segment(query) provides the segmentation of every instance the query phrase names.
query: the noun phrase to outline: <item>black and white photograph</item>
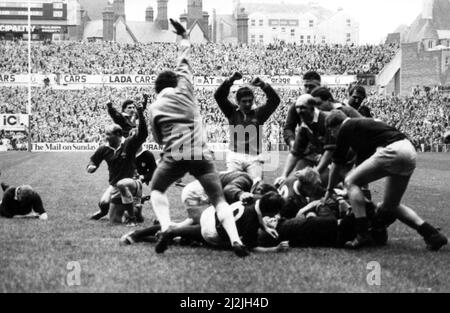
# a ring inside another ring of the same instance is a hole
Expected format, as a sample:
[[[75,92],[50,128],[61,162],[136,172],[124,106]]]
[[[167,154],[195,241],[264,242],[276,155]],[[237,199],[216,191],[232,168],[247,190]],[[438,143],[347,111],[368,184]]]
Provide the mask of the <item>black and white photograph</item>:
[[[167,309],[179,312],[279,311],[276,295],[363,293],[450,293],[450,285],[450,65],[450,0],[5,0],[0,2],[0,293],[64,293],[165,294]],[[164,303],[161,297],[153,296],[153,303]]]

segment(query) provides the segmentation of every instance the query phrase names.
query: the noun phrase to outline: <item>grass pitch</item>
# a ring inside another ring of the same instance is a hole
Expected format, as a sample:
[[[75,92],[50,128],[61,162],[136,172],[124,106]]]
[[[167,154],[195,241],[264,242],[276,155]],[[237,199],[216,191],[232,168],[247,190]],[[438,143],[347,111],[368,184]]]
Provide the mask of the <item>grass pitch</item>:
[[[155,254],[153,244],[144,244],[128,247],[119,246],[118,238],[131,229],[123,226],[111,227],[106,221],[92,222],[86,218],[97,209],[96,204],[107,185],[107,174],[105,164],[95,176],[86,174],[85,169],[90,153],[45,153],[41,154],[19,153],[1,153],[0,158],[1,180],[13,185],[26,183],[32,185],[40,192],[49,215],[49,221],[0,219],[0,292],[237,292],[450,292],[450,248],[446,247],[438,253],[432,253],[425,250],[424,242],[418,234],[398,222],[389,229],[389,245],[384,248],[357,252],[329,249],[295,249],[286,254],[252,255],[246,259],[238,259],[232,252],[208,250],[204,248],[172,247],[162,257]],[[450,211],[448,206],[450,198],[450,155],[440,154],[422,154],[404,201],[419,212],[427,221],[442,228],[445,234],[450,235]],[[367,282],[368,262],[377,261],[381,266],[381,286],[370,286]],[[174,220],[186,217],[180,202],[180,189],[172,188],[169,192]],[[80,286],[69,286],[67,278],[74,261],[81,265]],[[382,185],[378,183],[371,186],[376,199],[380,199]],[[148,205],[145,210],[146,225],[150,225],[154,215]],[[281,171],[281,166],[277,172],[266,173],[266,181],[273,181]],[[218,169],[224,169],[221,162]]]

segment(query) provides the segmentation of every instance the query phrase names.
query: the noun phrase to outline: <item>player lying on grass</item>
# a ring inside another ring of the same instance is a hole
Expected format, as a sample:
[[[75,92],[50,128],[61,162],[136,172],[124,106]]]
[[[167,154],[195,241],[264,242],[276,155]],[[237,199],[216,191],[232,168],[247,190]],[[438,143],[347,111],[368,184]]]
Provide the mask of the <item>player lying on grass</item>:
[[[285,218],[292,218],[296,216],[301,208],[303,208],[308,205],[311,201],[320,200],[325,194],[325,188],[323,188],[321,178],[318,172],[309,167],[296,172],[294,177],[287,179],[278,189],[279,192],[285,200],[285,205],[280,215]]]
[[[237,171],[235,172],[223,172],[218,174],[224,191],[225,198],[229,204],[233,204],[239,202],[246,204],[254,201],[255,197],[261,197],[262,195],[271,191],[276,191],[275,187],[271,188],[261,182],[254,185],[252,179],[247,173]],[[189,184],[183,189],[181,197],[188,216],[185,221],[172,225],[172,227],[181,227],[200,224],[200,220],[201,214],[212,204],[200,182],[196,180]],[[161,226],[156,224],[148,228],[141,230],[131,232],[123,236],[120,241],[124,244],[132,244],[144,241],[155,241],[149,237],[154,237],[161,230]],[[277,235],[273,230],[267,229],[270,233],[270,235],[276,237]]]
[[[241,201],[232,205],[227,208],[233,216],[238,230],[246,247],[255,252],[281,252],[286,251],[289,247],[287,243],[281,243],[275,247],[267,248],[258,247],[258,232],[260,228],[267,228],[263,221],[277,216],[284,204],[283,198],[275,192],[271,192],[266,194],[259,200],[254,201],[253,204],[244,205]],[[217,215],[214,207],[210,207],[201,214],[200,225],[189,226],[178,228],[174,228],[162,234],[156,246],[156,252],[161,253],[166,251],[172,239],[178,237],[185,239],[204,243],[210,246],[218,248],[230,248],[229,239],[223,227],[217,219]]]
[[[155,140],[160,144],[164,146],[163,155],[152,180],[151,204],[162,229],[163,234],[168,231],[172,224],[170,216],[169,202],[166,192],[171,185],[187,173],[193,175],[203,186],[211,202],[217,211],[217,216],[229,235],[231,245],[238,256],[244,257],[249,254],[238,234],[235,222],[226,202],[217,172],[213,163],[211,154],[207,146],[205,135],[202,130],[202,120],[197,102],[194,94],[193,75],[188,58],[190,50],[190,44],[186,30],[180,23],[170,20],[178,35],[182,36],[179,60],[175,71],[166,71],[159,74],[155,82],[155,90],[157,94],[157,101],[150,106],[150,120]]]
[[[122,223],[122,219],[125,211],[127,212],[130,226],[134,225],[136,221],[135,210],[135,200],[140,203],[142,195],[142,181],[134,179],[136,168],[136,156],[137,152],[145,141],[148,135],[147,125],[146,124],[142,105],[136,105],[139,118],[139,127],[137,133],[126,139],[123,136],[122,128],[118,125],[112,125],[107,127],[106,132],[106,138],[107,144],[98,148],[90,160],[87,170],[90,174],[95,173],[104,160],[108,165],[110,186],[102,198],[102,203],[109,203],[110,222],[114,224]]]
[[[1,186],[4,193],[2,200],[0,203],[0,217],[8,218],[19,217],[29,217],[38,218],[41,220],[48,220],[48,215],[43,207],[43,203],[39,194],[30,187],[32,186],[24,185],[17,187],[11,187],[2,183]]]
[[[333,155],[333,164],[331,170],[326,198],[330,197],[339,180],[339,171],[345,163],[347,153],[351,148],[355,153],[357,167],[345,178],[345,185],[348,192],[349,200],[356,218],[356,225],[358,235],[356,239],[346,244],[348,248],[358,249],[373,244],[373,238],[369,230],[369,222],[367,218],[364,195],[361,187],[386,177],[386,187],[383,201],[378,210],[379,217],[384,215],[393,216],[414,229],[424,238],[428,249],[436,251],[447,244],[447,238],[436,229],[419,217],[416,213],[405,206],[401,206],[401,201],[416,166],[417,153],[414,147],[404,134],[394,128],[382,122],[369,119],[350,119],[340,111],[335,110],[327,118],[326,123],[332,134],[336,139],[337,145]]]

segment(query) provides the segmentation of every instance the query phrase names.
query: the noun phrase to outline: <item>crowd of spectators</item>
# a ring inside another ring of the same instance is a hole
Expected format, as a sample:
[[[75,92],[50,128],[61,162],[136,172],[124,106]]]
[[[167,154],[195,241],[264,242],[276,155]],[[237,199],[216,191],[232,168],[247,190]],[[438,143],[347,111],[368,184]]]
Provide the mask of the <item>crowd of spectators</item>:
[[[101,88],[89,88],[77,90],[62,90],[47,88],[32,88],[32,106],[31,133],[33,142],[100,142],[103,138],[105,126],[111,122],[106,110],[106,103],[112,101],[119,110],[122,102],[127,99],[140,101],[143,93],[150,93],[152,101],[155,97],[148,89],[139,87],[123,88],[105,87]],[[399,97],[395,96],[370,95],[364,104],[370,107],[375,117],[405,132],[418,147],[442,144],[442,135],[449,128],[450,120],[450,98],[434,89],[420,92],[416,92],[412,95]],[[201,111],[208,142],[213,143],[225,143],[229,140],[225,117],[219,111],[213,96],[215,89],[211,88],[196,89],[196,94]],[[282,130],[289,107],[294,104],[301,92],[297,89],[280,88],[276,90],[282,99],[282,103],[266,125],[265,130],[266,142],[273,144],[282,143]],[[27,89],[18,87],[0,87],[0,114],[7,113],[26,113]],[[337,100],[344,101],[347,96],[345,87],[332,90]],[[256,88],[256,103],[261,104],[265,101],[264,94]],[[233,91],[229,97],[235,98]],[[154,141],[150,135],[149,142]]]
[[[300,75],[310,70],[315,70],[322,74],[344,74],[353,75],[363,73],[377,74],[393,57],[399,49],[398,44],[380,45],[364,45],[360,46],[346,45],[299,45],[285,44],[269,45],[263,49],[259,46],[245,46],[210,44],[203,44],[193,46],[192,64],[196,75],[221,76],[228,76],[238,70],[247,75]],[[42,74],[85,74],[89,75],[100,74],[134,74],[149,75],[156,74],[167,68],[173,68],[177,53],[177,44],[121,44],[109,42],[97,42],[93,43],[79,42],[37,42],[32,44],[32,72]],[[17,74],[28,72],[27,49],[27,42],[17,41],[0,41],[0,73]]]
[[[443,134],[449,129],[450,121],[450,98],[449,96],[427,88],[426,91],[416,92],[410,96],[384,96],[376,95],[369,97],[365,104],[371,108],[375,117],[391,125],[396,127],[407,134],[412,141],[418,148],[422,147],[426,148],[438,144],[443,144]]]

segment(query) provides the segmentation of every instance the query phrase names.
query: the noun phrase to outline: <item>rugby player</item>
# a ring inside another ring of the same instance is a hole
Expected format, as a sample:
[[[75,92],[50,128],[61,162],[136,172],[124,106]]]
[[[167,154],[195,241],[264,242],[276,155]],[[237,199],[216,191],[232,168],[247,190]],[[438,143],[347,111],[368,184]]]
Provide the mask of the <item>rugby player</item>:
[[[217,211],[218,218],[227,232],[233,249],[238,256],[244,257],[249,254],[239,236],[233,216],[225,199],[218,175],[212,162],[212,157],[207,146],[202,128],[202,121],[199,109],[194,95],[193,78],[192,72],[188,58],[190,50],[190,44],[186,30],[181,24],[171,19],[171,23],[175,29],[177,34],[182,37],[180,51],[180,57],[175,71],[165,71],[159,74],[155,82],[155,88],[157,95],[157,100],[150,107],[150,120],[155,140],[164,147],[162,158],[153,177],[151,188],[151,203],[156,216],[161,226],[162,236],[159,238],[165,238],[164,234],[169,231],[172,224],[170,216],[169,203],[166,193],[168,188],[176,181],[188,173],[192,174],[202,185],[211,202]],[[156,252],[161,252],[157,248]]]
[[[150,151],[146,150],[138,149],[141,151],[136,154],[136,168],[137,172],[133,178],[140,180],[140,182],[148,186],[150,183],[157,166],[154,155]],[[98,205],[100,210],[94,214],[89,218],[92,220],[99,220],[108,215],[111,197],[110,196],[112,187],[111,186],[107,188]],[[141,203],[142,204],[136,203],[135,210],[136,221],[141,224],[144,220],[142,213],[142,205],[144,202],[149,200],[149,196],[142,198]]]
[[[131,100],[126,100],[122,105],[122,111],[121,113],[116,110],[111,102],[107,103],[107,110],[114,123],[122,127],[123,133],[124,138],[128,138],[134,129],[137,129],[137,124],[138,116],[135,103]],[[149,96],[146,94],[143,95],[144,100],[142,105],[144,112],[147,108]]]
[[[108,165],[110,186],[103,196],[101,202],[103,204],[109,203],[110,222],[114,224],[121,223],[125,211],[127,212],[130,226],[134,226],[136,221],[135,210],[135,203],[137,198],[139,203],[142,196],[142,182],[138,180],[134,179],[136,170],[136,156],[138,151],[148,136],[148,130],[145,120],[143,106],[137,103],[136,107],[139,120],[139,125],[137,133],[126,139],[123,136],[123,129],[118,125],[107,126],[106,133],[107,144],[98,148],[91,158],[87,168],[88,173],[92,174],[96,172],[102,162],[105,161]]]
[[[334,145],[327,144],[328,140],[327,141],[328,132],[325,124],[326,114],[315,107],[316,103],[314,99],[311,95],[302,95],[297,101],[295,106],[297,113],[301,118],[302,122],[293,146],[287,160],[281,177],[276,180],[275,185],[281,185],[289,177],[296,167],[303,169],[306,167],[314,167],[318,166],[322,156],[326,150],[334,149]],[[326,182],[328,173],[324,173],[324,179]]]
[[[286,252],[289,247],[287,243],[282,243],[273,248],[266,248],[258,247],[258,232],[260,228],[265,228],[264,221],[267,218],[272,218],[278,215],[284,204],[282,197],[274,191],[266,194],[259,200],[250,205],[245,205],[240,202],[234,204],[228,207],[235,220],[239,232],[245,245],[254,252]],[[229,247],[229,238],[221,225],[217,220],[217,214],[212,206],[202,213],[200,225],[196,225],[173,229],[163,234],[157,245],[157,250],[162,253],[167,249],[171,239],[178,237],[205,243],[213,247],[221,248],[225,248]]]
[[[400,204],[416,165],[417,152],[405,134],[382,122],[364,118],[350,119],[341,111],[335,110],[327,118],[326,123],[332,134],[336,139],[337,146],[333,156],[333,160],[326,198],[330,196],[339,179],[338,172],[345,162],[346,156],[350,148],[355,152],[357,167],[345,178],[345,185],[348,191],[349,200],[356,218],[356,225],[358,235],[356,239],[345,244],[348,248],[357,249],[373,244],[373,238],[369,230],[369,223],[366,212],[365,199],[361,187],[375,181],[386,178],[386,187],[383,201],[378,209],[379,214],[392,215],[410,227],[416,230],[424,239],[429,250],[436,251],[448,243],[447,238],[435,228],[426,222],[406,206]]]
[[[1,186],[4,193],[3,196],[2,201],[0,201],[0,217],[8,218],[19,217],[35,217],[44,221],[48,219],[48,215],[45,210],[40,196],[31,186],[25,185],[15,187],[11,187],[2,183]]]
[[[121,127],[123,132],[122,134],[125,139],[132,135],[137,128],[137,119],[138,117],[135,103],[131,100],[126,100],[122,105],[122,113],[118,112],[113,106],[111,102],[107,103],[108,112],[114,123],[115,123]],[[140,179],[142,183],[149,185],[154,172],[156,169],[156,161],[154,156],[150,151],[139,148],[136,157],[136,163],[137,169],[136,178]],[[93,214],[90,218],[92,220],[99,220],[108,215],[110,203],[110,197],[111,189],[107,188],[98,205],[99,207],[99,211]],[[142,213],[142,204],[137,203],[135,207],[136,222],[142,223],[144,219]],[[144,111],[147,109],[149,95],[144,94],[142,106]]]
[[[242,75],[237,72],[219,87],[214,96],[218,104],[220,109],[228,120],[230,128],[230,150],[227,156],[227,167],[228,171],[243,171],[248,173],[254,181],[262,180],[264,159],[263,152],[263,126],[270,117],[276,110],[281,102],[280,98],[273,88],[259,78],[255,78],[251,83],[253,86],[261,88],[266,95],[267,101],[264,105],[254,108],[254,101],[255,97],[253,91],[247,87],[239,88],[236,94],[237,106],[228,99],[231,87],[233,86],[234,82],[242,79]]]
[[[302,120],[298,113],[296,105],[292,105],[289,109],[286,121],[283,132],[284,139],[289,148],[293,149],[295,143],[296,133],[296,128],[302,124]],[[316,71],[311,71],[304,74],[303,79],[303,86],[305,94],[310,94],[316,88],[321,86],[321,77]],[[297,168],[298,171],[302,168]]]
[[[195,180],[187,185],[182,192],[181,199],[187,213],[188,218],[184,221],[175,225],[177,227],[181,227],[199,224],[201,215],[206,208],[212,204],[199,180]],[[247,173],[241,172],[221,172],[219,175],[220,181],[223,188],[226,201],[230,204],[232,204],[240,201],[244,203],[250,202],[254,199],[254,195],[251,193],[253,186],[253,182],[251,178]],[[129,245],[140,242],[151,236],[155,236],[161,229],[160,225],[155,225],[145,229],[131,232],[123,236],[120,240],[120,243]]]
[[[373,117],[371,111],[369,107],[365,105],[363,105],[364,100],[367,98],[367,94],[365,89],[363,86],[355,85],[356,86],[352,86],[349,90],[349,94],[348,105],[355,109],[356,110],[364,117],[368,118],[372,118]]]
[[[309,167],[295,173],[295,177],[289,178],[278,190],[285,201],[285,205],[282,210],[280,216],[288,219],[296,217],[300,210],[308,205],[311,201],[320,200],[325,194],[325,190],[322,186],[321,178],[318,172]]]

